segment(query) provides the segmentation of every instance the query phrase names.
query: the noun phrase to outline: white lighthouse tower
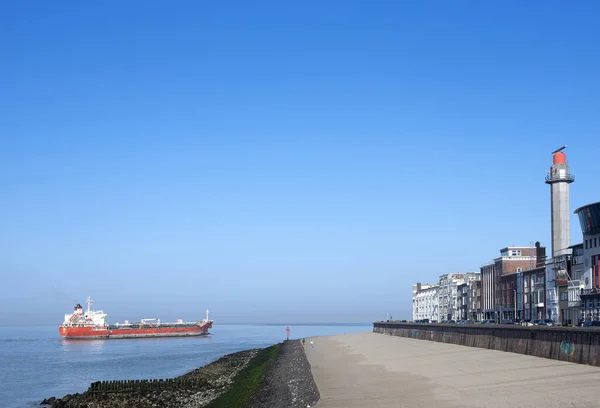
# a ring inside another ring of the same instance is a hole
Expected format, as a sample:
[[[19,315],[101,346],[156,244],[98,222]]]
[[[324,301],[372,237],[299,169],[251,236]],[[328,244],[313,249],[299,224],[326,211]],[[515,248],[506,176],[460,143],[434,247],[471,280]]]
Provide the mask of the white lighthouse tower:
[[[552,254],[553,258],[559,255],[567,254],[570,243],[570,188],[569,184],[574,181],[574,176],[570,173],[566,158],[566,154],[562,151],[567,147],[564,146],[553,152],[553,163],[548,174],[546,176],[545,182],[551,186],[551,223],[552,245]]]
[[[570,172],[565,153],[561,152],[567,147],[563,146],[553,152],[553,162],[549,172],[547,173],[545,181],[551,188],[551,223],[552,245],[552,260],[546,263],[545,277],[546,281],[546,292],[545,305],[548,318],[557,323],[565,320],[559,308],[559,283],[569,281],[568,271],[566,269],[566,256],[570,250],[570,185],[575,179]]]

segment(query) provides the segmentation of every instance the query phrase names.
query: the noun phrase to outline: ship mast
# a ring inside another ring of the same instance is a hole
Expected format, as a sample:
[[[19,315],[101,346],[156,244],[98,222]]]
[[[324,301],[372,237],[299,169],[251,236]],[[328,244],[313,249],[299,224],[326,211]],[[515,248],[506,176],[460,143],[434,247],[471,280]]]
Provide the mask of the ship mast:
[[[206,313],[206,321],[210,320],[209,319],[209,311],[207,308]]]
[[[91,298],[91,297],[88,296],[87,301],[87,302],[88,307],[87,312],[89,316],[91,310],[91,306],[93,302]]]

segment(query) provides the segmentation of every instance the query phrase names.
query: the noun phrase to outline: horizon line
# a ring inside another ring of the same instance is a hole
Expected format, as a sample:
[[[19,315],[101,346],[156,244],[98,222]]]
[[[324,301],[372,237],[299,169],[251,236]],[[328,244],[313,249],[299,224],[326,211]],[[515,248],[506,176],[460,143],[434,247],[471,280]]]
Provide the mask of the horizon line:
[[[375,322],[293,322],[285,323],[277,322],[273,323],[263,322],[226,322],[222,323],[218,323],[217,325],[262,325],[285,326],[293,326],[291,325],[299,326],[322,325],[371,325]],[[0,324],[0,327],[51,327],[60,326],[60,324]]]

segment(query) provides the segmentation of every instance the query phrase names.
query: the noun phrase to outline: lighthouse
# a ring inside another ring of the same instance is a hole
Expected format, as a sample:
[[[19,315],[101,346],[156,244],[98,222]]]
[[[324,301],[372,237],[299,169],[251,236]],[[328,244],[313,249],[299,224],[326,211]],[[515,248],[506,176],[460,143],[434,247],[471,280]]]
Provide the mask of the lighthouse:
[[[552,152],[553,158],[553,162],[549,172],[546,176],[545,182],[551,186],[551,223],[552,245],[552,254],[553,258],[567,253],[570,243],[570,185],[574,180],[574,176],[570,173],[566,155],[563,151],[566,147],[566,145]]]
[[[552,164],[544,182],[550,184],[551,200],[551,223],[552,245],[552,260],[546,264],[545,276],[546,280],[546,307],[547,317],[557,323],[564,321],[564,316],[559,306],[559,286],[564,284],[570,279],[566,267],[566,256],[569,252],[570,240],[570,184],[575,180],[569,170],[566,155],[563,151],[566,145],[552,152]]]

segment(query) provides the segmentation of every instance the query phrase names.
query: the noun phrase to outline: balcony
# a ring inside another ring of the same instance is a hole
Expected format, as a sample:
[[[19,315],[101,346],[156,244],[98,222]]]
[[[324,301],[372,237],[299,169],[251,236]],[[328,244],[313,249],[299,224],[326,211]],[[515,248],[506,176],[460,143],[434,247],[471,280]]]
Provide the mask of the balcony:
[[[584,296],[599,296],[600,294],[600,288],[594,288],[590,289],[581,289],[580,295],[583,297]]]
[[[545,179],[547,183],[560,181],[564,181],[573,182],[575,178],[573,174],[569,173],[571,174],[560,176],[561,175],[552,176],[551,174],[547,173]]]

